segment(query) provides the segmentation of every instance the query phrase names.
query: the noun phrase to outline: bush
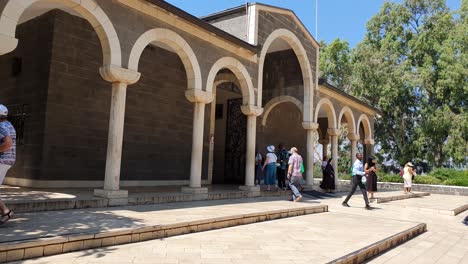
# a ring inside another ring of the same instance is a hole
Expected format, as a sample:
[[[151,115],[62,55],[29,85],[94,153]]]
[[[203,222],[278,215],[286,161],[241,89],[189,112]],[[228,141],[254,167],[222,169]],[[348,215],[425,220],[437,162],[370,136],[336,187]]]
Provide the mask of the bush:
[[[339,177],[339,179],[344,180],[351,180],[352,178],[353,177],[349,174],[340,174]]]
[[[399,175],[393,174],[378,174],[378,181],[381,182],[389,182],[402,183],[403,181],[403,180]]]
[[[417,175],[414,180],[413,183],[420,184],[440,185],[443,184],[443,181],[435,177],[431,176],[429,176]]]
[[[462,186],[468,187],[468,177],[461,177],[459,178],[449,179],[444,182],[445,185]]]
[[[468,170],[462,171],[451,169],[442,168],[438,168],[431,172],[429,175],[437,178],[443,181],[450,179],[457,178],[468,178]]]

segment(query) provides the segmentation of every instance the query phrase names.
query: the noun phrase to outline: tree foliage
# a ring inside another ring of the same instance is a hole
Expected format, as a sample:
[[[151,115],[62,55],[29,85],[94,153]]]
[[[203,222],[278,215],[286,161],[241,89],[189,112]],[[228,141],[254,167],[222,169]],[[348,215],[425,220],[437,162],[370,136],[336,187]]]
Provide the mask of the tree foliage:
[[[320,64],[325,76],[340,85],[351,88],[350,92],[368,101],[382,110],[382,117],[376,121],[376,140],[382,146],[382,150],[401,163],[413,159],[424,159],[439,167],[451,157],[456,163],[464,163],[468,152],[468,116],[466,102],[468,95],[468,57],[467,53],[468,39],[468,0],[463,0],[461,9],[452,14],[443,0],[407,0],[401,3],[385,2],[379,12],[367,23],[367,32],[363,40],[350,52],[346,41],[336,40],[326,46]]]

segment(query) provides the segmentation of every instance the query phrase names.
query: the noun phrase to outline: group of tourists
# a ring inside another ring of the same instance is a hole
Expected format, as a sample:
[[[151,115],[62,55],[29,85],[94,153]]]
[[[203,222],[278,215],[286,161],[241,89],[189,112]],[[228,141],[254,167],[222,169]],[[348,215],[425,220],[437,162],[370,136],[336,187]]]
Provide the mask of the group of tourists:
[[[8,114],[8,110],[5,106],[0,104],[0,185],[2,185],[8,171],[15,162],[16,156],[16,132],[12,124],[7,120]],[[10,220],[13,215],[13,211],[9,209],[0,198],[0,226],[4,224]]]
[[[276,190],[287,190],[286,179],[287,178],[289,182],[288,188],[289,187],[293,193],[292,200],[296,202],[301,200],[302,196],[299,190],[303,190],[301,184],[304,165],[302,157],[300,156],[296,147],[292,147],[288,152],[282,143],[278,145],[278,149],[275,153],[275,146],[271,145],[267,146],[267,153],[264,160],[262,154],[257,151],[255,160],[256,164],[255,181],[257,186],[262,186],[262,179],[265,186],[265,191],[272,191],[272,187]]]

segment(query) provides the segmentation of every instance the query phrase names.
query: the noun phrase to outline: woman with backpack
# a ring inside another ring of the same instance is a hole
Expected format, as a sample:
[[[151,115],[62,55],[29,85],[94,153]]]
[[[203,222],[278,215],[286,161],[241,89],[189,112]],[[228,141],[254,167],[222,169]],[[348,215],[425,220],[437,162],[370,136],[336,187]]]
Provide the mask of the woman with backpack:
[[[270,185],[271,186],[275,186],[277,168],[276,165],[277,161],[277,157],[275,153],[274,154],[275,148],[272,144],[267,147],[268,154],[266,154],[266,156],[264,164],[262,170],[264,173],[264,181],[267,188],[266,191],[271,191]]]
[[[414,165],[410,162],[408,162],[405,166],[403,170],[403,177],[402,177],[404,181],[404,192],[405,194],[412,193],[411,191],[412,185],[412,181],[415,173],[414,169]]]

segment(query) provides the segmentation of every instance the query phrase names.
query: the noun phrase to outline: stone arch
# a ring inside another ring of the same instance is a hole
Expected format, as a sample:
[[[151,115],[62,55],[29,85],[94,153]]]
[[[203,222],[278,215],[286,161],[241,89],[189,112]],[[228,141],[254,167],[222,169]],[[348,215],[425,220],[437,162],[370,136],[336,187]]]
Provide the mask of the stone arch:
[[[280,96],[275,98],[274,98],[267,103],[264,107],[264,111],[262,119],[262,126],[266,126],[266,121],[267,123],[268,116],[273,109],[273,108],[282,103],[290,102],[291,103],[295,104],[301,112],[303,115],[303,105],[301,101],[294,97],[290,96]]]
[[[361,122],[363,125],[364,130],[365,136],[364,134],[364,139],[373,139],[372,130],[371,124],[369,119],[367,115],[363,114],[359,117],[356,128],[359,133],[359,129]]]
[[[103,58],[103,65],[109,65],[121,67],[121,50],[120,43],[118,36],[112,23],[105,13],[94,0],[81,1],[77,0],[54,0],[49,2],[55,3],[59,7],[61,6],[71,8],[89,22],[96,32],[102,46]],[[0,41],[3,45],[0,45],[0,55],[6,54],[16,49],[19,40],[15,38],[17,24],[24,11],[32,5],[39,2],[46,2],[46,0],[10,0],[5,6],[0,17]]]
[[[324,109],[327,113],[328,124],[328,128],[337,128],[337,123],[336,119],[337,115],[332,102],[327,98],[323,98],[317,103],[314,118],[314,122],[318,123],[318,117],[320,109],[323,107]]]
[[[302,71],[304,90],[304,108],[303,115],[304,121],[311,121],[313,118],[313,90],[314,80],[310,63],[306,51],[298,37],[293,33],[286,29],[277,29],[270,34],[263,45],[259,60],[258,81],[258,96],[257,103],[260,107],[262,102],[263,78],[264,62],[269,49],[272,43],[277,39],[281,39],[287,42],[291,47],[295,53],[299,62]]]
[[[139,37],[133,46],[129,57],[128,68],[131,70],[138,71],[138,66],[140,58],[146,46],[154,42],[162,43],[171,47],[181,60],[186,70],[188,86],[187,90],[194,89],[202,90],[202,81],[200,67],[196,56],[189,44],[178,34],[168,29],[160,28],[156,28],[147,31]]]
[[[228,73],[219,73],[221,74],[217,74],[214,82],[214,86],[212,87],[216,87],[219,85],[223,83],[230,82],[234,83],[237,87],[240,87],[240,84],[238,80],[235,75]]]
[[[216,76],[218,72],[222,69],[229,69],[236,77],[238,79],[243,99],[243,105],[255,105],[254,90],[252,81],[250,76],[247,70],[243,64],[234,58],[230,57],[224,57],[216,61],[209,72],[207,79],[206,87],[206,91],[213,94],[213,88],[215,81]]]
[[[355,126],[355,120],[354,115],[351,109],[347,106],[346,106],[344,107],[343,107],[338,117],[337,122],[337,128],[339,128],[339,126],[343,117],[344,115],[349,123],[347,124],[351,126],[351,131],[348,132],[354,133],[358,133]]]

